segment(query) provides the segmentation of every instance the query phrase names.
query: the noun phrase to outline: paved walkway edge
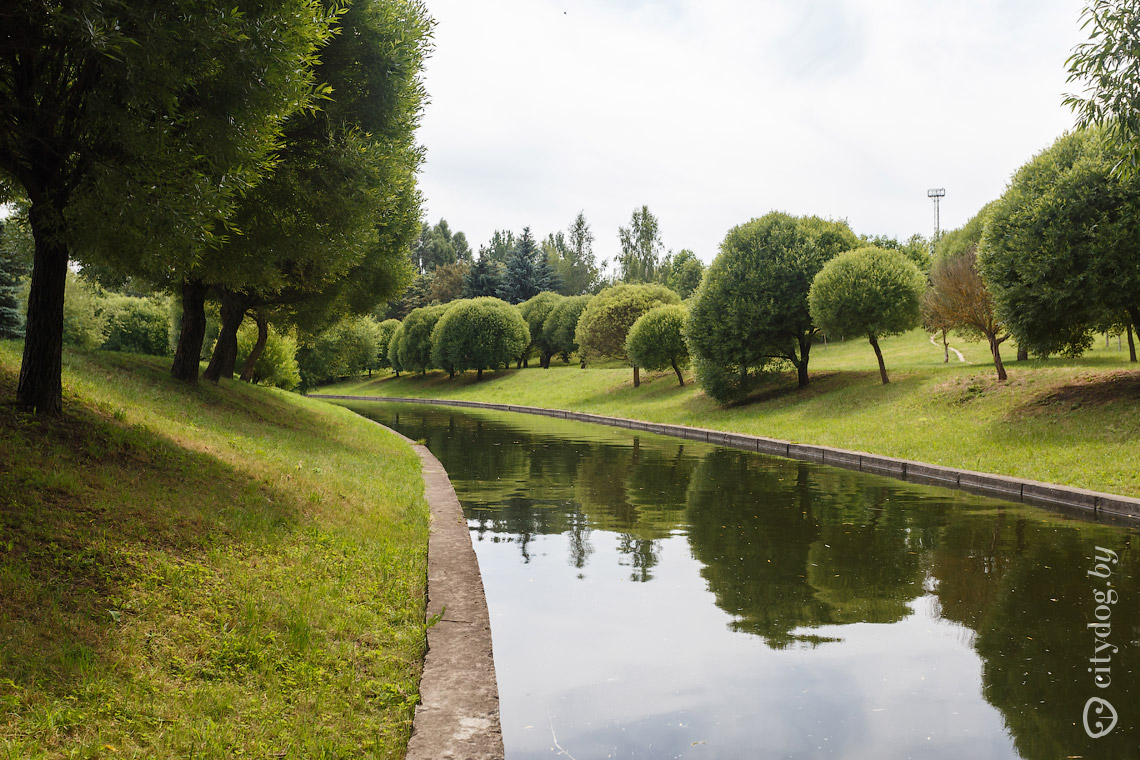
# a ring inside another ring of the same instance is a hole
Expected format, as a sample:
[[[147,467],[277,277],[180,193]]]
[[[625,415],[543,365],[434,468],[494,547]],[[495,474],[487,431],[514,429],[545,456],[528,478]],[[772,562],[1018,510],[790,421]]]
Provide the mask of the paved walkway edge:
[[[439,620],[427,630],[427,651],[420,687],[420,704],[416,707],[406,760],[503,760],[505,755],[501,731],[498,690],[494,664],[490,623],[484,588],[466,519],[445,469],[426,447],[391,431],[410,443],[421,460],[425,492],[431,515],[428,556],[427,621]]]
[[[1140,520],[1140,499],[1013,477],[972,471],[816,445],[795,443],[777,439],[678,425],[656,423],[594,414],[536,407],[441,399],[311,394],[314,399],[416,403],[499,410],[570,419],[666,435],[882,475],[917,483],[956,489],[1007,500],[1108,518],[1121,517],[1131,520]]]

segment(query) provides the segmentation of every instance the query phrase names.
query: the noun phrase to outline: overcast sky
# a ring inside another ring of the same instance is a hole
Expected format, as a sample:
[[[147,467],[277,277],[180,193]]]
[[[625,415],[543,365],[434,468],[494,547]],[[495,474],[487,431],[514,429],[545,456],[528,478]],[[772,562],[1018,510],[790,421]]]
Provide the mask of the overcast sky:
[[[444,218],[477,249],[495,230],[531,228],[537,238],[567,227],[581,209],[593,228],[597,258],[611,258],[618,249],[617,229],[644,203],[658,217],[666,249],[689,248],[711,261],[728,228],[773,210],[847,220],[857,233],[906,237],[933,232],[933,206],[926,189],[943,186],[942,230],[960,227],[983,205],[1001,194],[1013,171],[1074,124],[1072,113],[1060,102],[1067,91],[1065,59],[1081,40],[1079,0],[425,0],[436,22],[435,49],[424,74],[430,98],[419,135],[428,152],[420,181],[429,220]]]

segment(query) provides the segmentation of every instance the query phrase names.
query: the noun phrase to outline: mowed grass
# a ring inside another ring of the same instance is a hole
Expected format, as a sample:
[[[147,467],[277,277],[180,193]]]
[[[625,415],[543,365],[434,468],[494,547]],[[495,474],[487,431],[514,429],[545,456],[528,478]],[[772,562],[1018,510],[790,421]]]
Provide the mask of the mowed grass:
[[[65,416],[45,421],[14,410],[20,344],[0,343],[0,758],[403,758],[422,666],[428,518],[418,459],[406,444],[374,424],[334,406],[238,382],[187,388],[169,379],[166,360],[102,353],[65,355]]]
[[[951,336],[950,342],[968,361],[943,362],[943,350],[919,330],[881,342],[892,383],[880,384],[873,351],[865,339],[817,345],[812,349],[809,388],[799,390],[790,372],[773,379],[743,403],[725,409],[708,398],[691,382],[680,388],[672,372],[642,373],[642,387],[632,388],[631,370],[614,366],[584,370],[556,361],[549,371],[536,368],[488,373],[477,383],[472,372],[449,380],[444,373],[356,380],[322,388],[320,392],[463,399],[567,409],[718,429],[863,451],[962,468],[1017,476],[1140,497],[1140,370],[1128,361],[1127,345],[1118,350],[1115,337],[1107,349],[1102,338],[1088,355],[1079,359],[1015,362],[1016,348],[1010,340],[1002,345],[1010,381],[998,384],[987,344],[966,342]]]

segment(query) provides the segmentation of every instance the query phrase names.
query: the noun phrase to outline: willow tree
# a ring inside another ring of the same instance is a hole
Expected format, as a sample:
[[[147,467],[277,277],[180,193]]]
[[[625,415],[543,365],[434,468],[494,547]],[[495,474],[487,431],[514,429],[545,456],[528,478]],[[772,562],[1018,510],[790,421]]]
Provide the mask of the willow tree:
[[[187,263],[217,240],[239,194],[262,178],[272,161],[282,120],[311,98],[313,55],[329,31],[327,14],[315,0],[204,0],[192,7],[153,0],[71,0],[57,3],[27,2],[6,4],[0,12],[0,114],[0,200],[25,197],[35,244],[23,357],[17,394],[19,405],[47,415],[61,412],[61,350],[64,290],[69,261],[81,253],[85,260],[98,260],[106,253],[129,248],[136,260],[148,257]],[[130,245],[139,239],[152,245]]]

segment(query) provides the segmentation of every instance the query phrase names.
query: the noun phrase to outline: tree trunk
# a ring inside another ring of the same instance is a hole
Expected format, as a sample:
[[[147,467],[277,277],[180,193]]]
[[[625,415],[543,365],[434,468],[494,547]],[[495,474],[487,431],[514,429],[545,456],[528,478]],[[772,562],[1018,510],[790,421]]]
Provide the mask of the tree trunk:
[[[244,318],[248,303],[245,296],[223,288],[221,302],[221,329],[210,361],[203,375],[204,379],[217,383],[221,378],[232,379],[235,370],[237,350],[237,332]]]
[[[254,316],[258,331],[257,339],[242,367],[239,380],[252,383],[254,375],[254,369],[256,364],[263,352],[267,342],[268,332],[268,325],[267,318],[260,312],[255,312]],[[368,374],[371,378],[371,369]]]
[[[477,382],[481,381],[482,377],[483,369],[480,367],[477,371]]]
[[[684,380],[680,369],[675,359],[671,359],[672,366],[678,378],[679,384],[684,387]]]
[[[639,368],[637,364],[632,365],[633,371],[633,384],[635,388],[640,386]]]
[[[882,384],[889,384],[889,380],[885,366],[884,360],[876,336],[870,334],[869,340],[874,350],[878,363]]]
[[[942,339],[944,350],[944,363],[949,363],[949,352],[948,345],[947,332],[946,328],[941,330],[942,335]]]
[[[1130,362],[1137,363],[1137,353],[1133,333],[1133,328],[1140,324],[1140,310],[1136,309],[1128,309],[1129,321],[1126,325],[1127,336],[1130,356]]]
[[[206,329],[206,321],[204,306],[208,286],[200,280],[192,279],[183,279],[181,286],[182,304],[182,319],[178,342],[170,372],[173,378],[195,385],[198,380],[201,352]]]
[[[1017,348],[1016,361],[1020,362],[1028,360],[1028,348],[1019,343]]]
[[[999,339],[995,336],[988,336],[995,367],[999,382],[1004,382],[1008,379],[1000,354],[1000,343],[1005,340],[1005,337]]]
[[[808,367],[808,363],[811,344],[811,335],[798,337],[800,349],[800,354],[798,360],[793,359],[793,363],[797,370],[798,378],[798,385],[801,389],[809,384]]]
[[[35,242],[33,269],[28,300],[24,347],[17,391],[17,402],[20,407],[40,415],[58,415],[62,413],[62,387],[61,378],[62,360],[63,310],[69,254],[63,235],[62,212],[42,201],[32,203],[29,216]]]

